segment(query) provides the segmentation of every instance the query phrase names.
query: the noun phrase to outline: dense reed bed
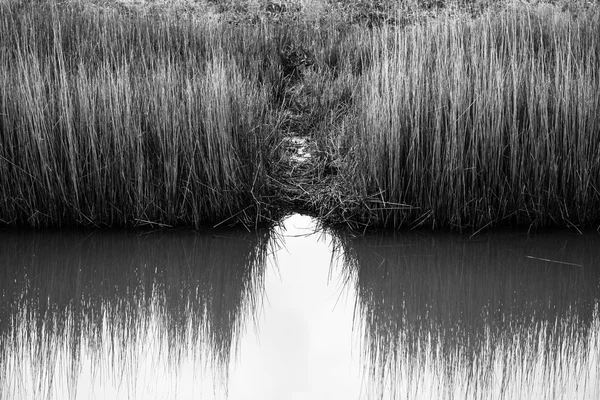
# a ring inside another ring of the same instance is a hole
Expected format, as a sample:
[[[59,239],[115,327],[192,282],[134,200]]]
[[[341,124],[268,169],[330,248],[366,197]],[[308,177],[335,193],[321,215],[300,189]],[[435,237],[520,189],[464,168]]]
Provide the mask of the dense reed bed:
[[[369,225],[474,228],[511,224],[534,225],[590,225],[600,220],[600,47],[600,14],[596,7],[578,14],[547,4],[533,6],[511,5],[500,13],[486,13],[476,18],[448,16],[398,30],[383,28],[373,35],[371,67],[360,79],[360,90],[344,136],[352,167],[345,177],[364,201],[356,206],[356,215],[347,218],[361,220]]]
[[[269,125],[269,34],[258,27],[226,31],[219,25],[168,15],[152,16],[96,10],[73,4],[3,2],[0,7],[0,116],[0,219],[3,224],[36,226],[73,224],[125,226],[147,223],[199,225],[228,219],[256,222],[266,215],[261,208],[269,194],[265,187],[269,153],[274,135]]]
[[[55,3],[13,0],[0,4],[0,224],[13,226],[82,225],[134,226],[139,224],[192,225],[241,222],[247,225],[273,220],[292,209],[310,213],[329,223],[384,227],[424,226],[469,229],[504,225],[559,226],[597,226],[600,220],[600,40],[600,10],[585,0],[554,5],[549,3],[465,1],[344,2],[336,6],[324,1],[301,3],[244,2],[223,4],[221,15],[197,9],[193,12],[98,5],[94,1]],[[313,143],[312,160],[299,167],[286,153],[286,144],[300,135]]]

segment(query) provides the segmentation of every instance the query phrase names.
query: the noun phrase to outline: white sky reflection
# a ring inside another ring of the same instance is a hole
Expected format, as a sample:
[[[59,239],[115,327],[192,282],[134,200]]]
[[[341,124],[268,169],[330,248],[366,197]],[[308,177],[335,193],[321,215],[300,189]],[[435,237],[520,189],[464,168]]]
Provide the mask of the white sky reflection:
[[[266,274],[265,291],[267,295],[262,312],[258,320],[258,330],[245,335],[241,342],[239,363],[234,368],[230,383],[230,399],[278,399],[345,399],[356,398],[360,388],[359,354],[352,349],[352,323],[354,295],[341,288],[341,277],[337,276],[338,268],[330,270],[331,250],[329,238],[322,233],[313,233],[315,227],[310,217],[294,215],[285,222],[285,246],[276,253],[277,266],[271,265]]]

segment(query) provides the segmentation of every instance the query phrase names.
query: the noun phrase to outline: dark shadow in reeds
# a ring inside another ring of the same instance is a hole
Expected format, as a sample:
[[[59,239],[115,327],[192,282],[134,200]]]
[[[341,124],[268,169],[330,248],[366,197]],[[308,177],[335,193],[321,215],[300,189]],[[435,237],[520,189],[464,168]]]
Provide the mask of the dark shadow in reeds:
[[[422,398],[527,398],[593,398],[600,376],[597,354],[600,350],[600,317],[598,307],[600,299],[600,236],[595,232],[582,236],[571,233],[560,233],[528,235],[511,232],[487,234],[470,239],[464,235],[414,233],[370,234],[355,237],[342,234],[337,238],[348,285],[354,285],[356,293],[355,327],[363,338],[362,357],[371,382],[372,398]]]
[[[263,280],[271,235],[270,229],[253,232],[222,230],[203,234],[189,231],[151,233],[87,231],[24,231],[0,232],[0,366],[0,392],[18,398],[59,398],[65,394],[62,390],[76,390],[83,361],[91,362],[93,375],[136,382],[138,369],[147,364],[151,353],[156,359],[153,368],[163,368],[176,376],[181,361],[193,360],[194,366],[212,376],[218,388],[226,388],[230,362],[235,354],[240,335],[253,319],[262,301]],[[142,369],[139,373],[146,374],[153,372]]]

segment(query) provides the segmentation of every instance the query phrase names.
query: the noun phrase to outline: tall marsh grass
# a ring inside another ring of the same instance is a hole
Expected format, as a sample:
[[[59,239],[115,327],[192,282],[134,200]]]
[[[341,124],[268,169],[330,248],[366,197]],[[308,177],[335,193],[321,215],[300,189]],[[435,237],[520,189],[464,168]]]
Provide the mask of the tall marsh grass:
[[[273,135],[267,124],[270,90],[262,63],[268,62],[270,52],[264,49],[269,38],[259,27],[225,31],[220,26],[195,20],[111,13],[77,6],[7,2],[0,6],[0,141],[0,222],[12,225],[133,225],[148,223],[199,225],[221,221],[228,218],[254,221],[261,218],[268,165],[265,155],[272,146]]]
[[[373,35],[371,69],[361,77],[361,89],[345,135],[351,168],[349,173],[357,193],[369,200],[365,218],[370,224],[391,226],[420,225],[477,228],[502,224],[549,225],[587,225],[600,219],[600,14],[594,10],[579,15],[562,11],[551,5],[510,7],[500,14],[485,14],[479,18],[443,17],[400,30],[382,29]]]
[[[318,19],[302,5],[279,13],[248,11],[222,17],[181,12],[159,12],[68,2],[61,4],[13,0],[0,4],[0,224],[17,226],[84,225],[130,226],[143,224],[198,225],[241,221],[247,224],[270,220],[292,208],[313,213],[329,222],[342,222],[355,226],[426,226],[476,229],[500,225],[590,225],[600,223],[600,10],[583,2],[567,6],[503,2],[474,12],[466,1],[434,11],[418,6],[364,24],[363,18],[344,18],[326,7]],[[285,151],[284,138],[303,135],[318,144],[311,162],[298,169]]]

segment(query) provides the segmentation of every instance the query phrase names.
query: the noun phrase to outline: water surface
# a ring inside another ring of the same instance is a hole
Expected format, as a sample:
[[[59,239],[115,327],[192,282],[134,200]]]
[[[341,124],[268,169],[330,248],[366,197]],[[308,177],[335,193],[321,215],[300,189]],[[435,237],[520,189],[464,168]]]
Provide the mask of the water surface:
[[[223,230],[206,232],[180,231],[135,232],[93,231],[0,231],[0,399],[150,399],[154,398],[251,399],[441,399],[534,398],[597,399],[600,395],[600,367],[598,360],[600,337],[600,235],[596,232],[555,231],[543,233],[496,232],[474,236],[442,233],[408,233],[352,235],[319,230],[312,219],[295,214],[276,229],[253,232]]]

